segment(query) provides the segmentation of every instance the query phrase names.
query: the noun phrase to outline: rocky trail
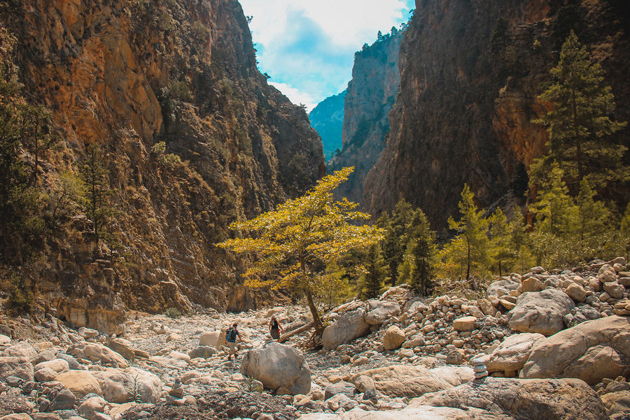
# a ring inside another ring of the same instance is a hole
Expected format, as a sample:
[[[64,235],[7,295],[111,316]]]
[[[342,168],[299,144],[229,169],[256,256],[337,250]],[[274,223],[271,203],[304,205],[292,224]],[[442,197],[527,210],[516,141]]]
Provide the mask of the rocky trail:
[[[196,419],[229,418],[274,419],[512,419],[621,419],[630,417],[630,386],[625,379],[630,372],[630,305],[626,288],[630,286],[630,278],[624,258],[607,262],[597,261],[571,271],[546,271],[538,266],[523,276],[513,274],[489,285],[483,298],[473,300],[452,296],[420,299],[404,287],[392,287],[377,300],[347,302],[326,315],[327,325],[319,350],[308,347],[309,331],[293,336],[283,344],[271,341],[267,328],[270,316],[277,316],[288,332],[311,322],[307,310],[298,306],[275,307],[235,314],[211,311],[177,317],[130,312],[122,335],[112,338],[89,328],[72,329],[57,318],[0,318],[0,415],[0,419]],[[224,329],[237,322],[243,340],[236,360],[227,360]]]

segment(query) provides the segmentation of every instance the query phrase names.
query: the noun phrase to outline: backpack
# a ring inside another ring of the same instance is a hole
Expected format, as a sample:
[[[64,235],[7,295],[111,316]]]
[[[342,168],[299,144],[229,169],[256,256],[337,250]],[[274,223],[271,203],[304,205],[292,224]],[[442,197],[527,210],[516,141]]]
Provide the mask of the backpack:
[[[231,327],[227,330],[226,337],[226,341],[229,342],[234,342],[236,341],[237,331],[232,327]]]

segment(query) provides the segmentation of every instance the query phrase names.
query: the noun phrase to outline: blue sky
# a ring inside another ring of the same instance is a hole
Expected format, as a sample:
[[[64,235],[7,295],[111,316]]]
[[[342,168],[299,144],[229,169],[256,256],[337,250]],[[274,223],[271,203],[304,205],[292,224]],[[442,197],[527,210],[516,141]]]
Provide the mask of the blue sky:
[[[354,53],[362,48],[363,43],[373,43],[379,30],[384,33],[408,20],[409,12],[414,6],[415,0],[240,0],[246,15],[254,17],[250,25],[256,46],[260,69],[271,76],[270,82],[297,104],[304,103],[309,110],[325,98],[343,91],[351,77]]]

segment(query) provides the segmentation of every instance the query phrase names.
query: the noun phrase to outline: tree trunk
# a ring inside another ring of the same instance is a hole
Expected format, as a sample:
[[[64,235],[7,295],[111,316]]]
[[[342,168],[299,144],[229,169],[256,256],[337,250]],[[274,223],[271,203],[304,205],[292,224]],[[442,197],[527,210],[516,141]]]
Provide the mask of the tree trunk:
[[[467,267],[466,280],[469,280],[470,278],[471,266],[471,252],[470,241],[468,240],[466,241],[467,245]]]
[[[578,182],[583,179],[584,174],[583,163],[583,158],[581,141],[579,137],[578,129],[577,112],[576,94],[573,89],[571,94],[572,98],[572,109],[573,127],[576,145],[576,159],[578,175]]]
[[[323,332],[323,325],[317,309],[315,305],[311,291],[307,288],[305,292],[307,300],[307,302],[313,318],[313,323],[316,331],[319,335]]]
[[[307,324],[291,331],[287,332],[283,335],[282,335],[278,341],[282,343],[289,339],[289,338],[293,336],[301,333],[309,329],[314,327],[314,322],[310,322],[312,323],[307,323]]]

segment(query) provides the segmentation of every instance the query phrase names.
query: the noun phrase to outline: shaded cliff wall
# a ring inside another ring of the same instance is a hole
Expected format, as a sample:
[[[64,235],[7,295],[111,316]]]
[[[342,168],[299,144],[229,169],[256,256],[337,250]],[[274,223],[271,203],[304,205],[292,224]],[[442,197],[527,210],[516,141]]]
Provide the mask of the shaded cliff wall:
[[[481,205],[488,206],[511,197],[521,200],[527,185],[526,167],[545,150],[546,131],[530,122],[544,110],[536,99],[549,79],[549,69],[557,62],[560,46],[571,29],[575,29],[582,41],[588,43],[596,59],[604,65],[618,102],[617,119],[630,120],[630,92],[625,75],[629,74],[630,58],[628,4],[620,1],[587,0],[417,0],[415,14],[401,46],[401,92],[390,116],[391,130],[385,150],[367,178],[365,200],[367,207],[375,213],[392,208],[399,199],[403,198],[424,209],[436,228],[445,228],[448,216],[455,214],[462,185],[467,182],[477,195]],[[629,136],[627,129],[620,135]]]
[[[320,103],[310,112],[309,117],[311,124],[320,136],[322,140],[324,155],[326,160],[330,160],[334,155],[337,150],[341,150],[342,146],[342,134],[344,118],[344,104],[347,91],[341,93],[327,98]]]
[[[46,178],[52,183],[61,169],[75,172],[88,144],[96,144],[103,153],[111,185],[116,216],[109,228],[113,238],[96,249],[80,222],[68,225],[64,236],[46,244],[46,254],[50,256],[37,287],[69,318],[94,324],[101,322],[95,308],[132,308],[158,312],[170,306],[187,307],[193,302],[222,309],[229,307],[238,309],[239,263],[211,245],[228,237],[227,225],[236,218],[250,217],[308,189],[325,171],[320,139],[310,127],[306,113],[269,85],[257,69],[251,37],[243,11],[236,0],[113,1],[109,0],[12,0],[0,6],[0,24],[7,26],[18,40],[15,56],[27,94],[33,101],[48,106],[64,139],[60,150],[48,156]],[[164,140],[168,153],[179,155],[182,162],[167,165],[150,148]]]
[[[330,170],[336,170],[349,166],[355,166],[355,171],[348,181],[339,188],[338,195],[348,197],[351,201],[361,202],[363,196],[364,180],[368,172],[375,163],[384,147],[389,128],[388,115],[397,97],[400,85],[399,56],[402,32],[395,31],[355,54],[355,59],[352,78],[348,86],[344,110],[343,135],[343,148],[328,164]]]

